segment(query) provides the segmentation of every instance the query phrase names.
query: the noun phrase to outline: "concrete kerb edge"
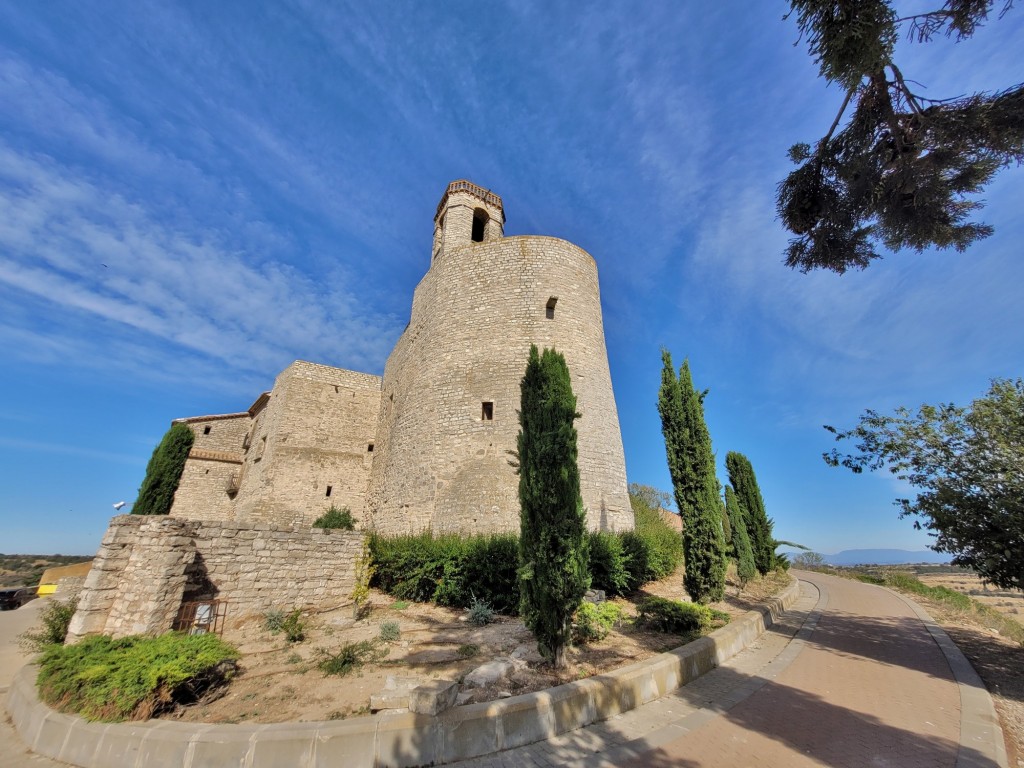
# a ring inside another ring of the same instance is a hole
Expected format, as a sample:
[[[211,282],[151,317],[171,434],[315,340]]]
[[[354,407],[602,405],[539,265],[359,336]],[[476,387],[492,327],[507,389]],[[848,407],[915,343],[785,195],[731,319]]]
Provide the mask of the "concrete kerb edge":
[[[555,736],[620,714],[676,690],[719,665],[749,645],[800,597],[799,580],[795,580],[778,596],[698,641],[612,672],[541,691],[494,702],[455,708],[436,716],[408,714],[371,716],[338,723],[295,723],[296,739],[282,739],[286,724],[244,725],[176,724],[174,729],[159,721],[98,726],[76,717],[55,713],[38,699],[35,684],[36,668],[30,664],[18,672],[7,693],[6,705],[19,736],[34,751],[56,760],[76,756],[74,764],[86,768],[101,768],[96,756],[102,753],[102,741],[116,740],[132,756],[141,754],[156,741],[164,742],[178,736],[182,742],[183,768],[193,768],[193,758],[206,747],[238,751],[239,765],[250,766],[258,744],[265,735],[277,758],[290,742],[297,750],[288,764],[308,768],[322,764],[330,751],[350,752],[342,742],[352,742],[353,753],[372,759],[374,765],[401,767],[446,762],[480,756]],[[95,737],[97,727],[102,727],[101,743],[76,749],[75,740],[90,733]],[[67,730],[62,739],[53,733],[40,744],[39,734],[45,721],[52,731],[59,724]]]

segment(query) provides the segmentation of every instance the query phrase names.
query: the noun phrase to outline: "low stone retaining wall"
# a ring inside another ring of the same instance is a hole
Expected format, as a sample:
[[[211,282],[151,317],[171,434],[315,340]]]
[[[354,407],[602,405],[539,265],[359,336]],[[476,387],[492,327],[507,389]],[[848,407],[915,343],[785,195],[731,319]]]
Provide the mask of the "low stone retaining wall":
[[[283,527],[265,524],[186,520],[167,516],[124,515],[113,518],[80,592],[78,609],[69,626],[68,642],[75,642],[88,634],[106,634],[116,637],[137,634],[159,634],[171,629],[183,601],[205,599],[226,600],[229,621],[268,611],[350,603],[355,580],[355,569],[363,546],[363,532]]]
[[[28,665],[19,672],[8,693],[6,707],[22,739],[35,752],[85,768],[219,768],[228,765],[259,768],[287,765],[299,768],[320,768],[335,765],[397,768],[453,762],[532,743],[600,721],[647,703],[683,686],[743,650],[798,599],[800,582],[794,582],[777,597],[708,636],[682,647],[611,672],[542,691],[493,702],[457,707],[437,716],[392,713],[332,722],[235,725],[209,725],[158,720],[139,723],[100,724],[52,711],[38,700],[35,685],[36,668]]]

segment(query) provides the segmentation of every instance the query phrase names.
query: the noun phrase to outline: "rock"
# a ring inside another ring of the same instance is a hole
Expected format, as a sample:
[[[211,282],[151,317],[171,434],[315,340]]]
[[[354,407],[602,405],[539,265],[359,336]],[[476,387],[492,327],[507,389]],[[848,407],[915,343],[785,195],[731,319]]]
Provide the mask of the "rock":
[[[464,687],[490,687],[513,672],[517,665],[510,659],[503,659],[499,658],[479,666],[466,675],[463,680]]]
[[[439,680],[434,680],[411,689],[409,696],[409,709],[414,713],[430,715],[436,715],[452,707],[456,702],[458,694],[458,685],[455,681]]]
[[[510,656],[512,660],[524,665],[531,663],[540,663],[543,659],[535,645],[524,645],[517,646]]]
[[[511,698],[512,696],[513,695],[509,692],[505,691],[499,691],[496,696],[500,699]]]
[[[471,701],[473,697],[472,693],[466,692],[459,692],[456,697],[456,706],[462,706]]]
[[[410,691],[421,683],[418,677],[398,677],[391,675],[386,678],[384,688],[380,693],[371,695],[370,700],[370,712],[393,709],[407,710],[410,705]]]
[[[606,594],[604,590],[588,589],[583,597],[585,601],[597,604],[606,601]]]

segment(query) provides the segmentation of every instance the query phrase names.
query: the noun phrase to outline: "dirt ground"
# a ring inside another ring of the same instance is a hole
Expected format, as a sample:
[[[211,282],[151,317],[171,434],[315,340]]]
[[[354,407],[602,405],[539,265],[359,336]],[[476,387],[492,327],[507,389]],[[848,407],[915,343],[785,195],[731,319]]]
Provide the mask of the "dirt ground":
[[[939,622],[972,664],[984,681],[993,698],[1004,733],[1010,766],[1024,768],[1024,647],[993,630],[971,616],[950,610],[944,606],[914,595],[913,599],[921,604],[935,620]],[[917,578],[931,586],[944,586],[962,592],[1020,622],[1024,619],[1024,592],[986,587],[974,574],[920,574]]]
[[[211,723],[321,721],[370,713],[370,696],[384,691],[390,678],[415,684],[433,679],[457,680],[486,662],[515,655],[519,659],[512,674],[490,688],[463,689],[469,701],[485,701],[538,690],[583,678],[646,658],[691,641],[695,637],[640,630],[629,620],[636,616],[636,603],[650,595],[684,599],[681,571],[660,582],[650,584],[628,599],[617,598],[625,619],[602,641],[570,649],[568,668],[557,674],[541,661],[532,638],[520,620],[498,616],[493,623],[479,627],[468,622],[466,612],[431,605],[400,602],[374,591],[369,614],[353,622],[351,608],[305,616],[305,640],[289,644],[282,634],[271,634],[260,617],[227,629],[223,638],[241,650],[240,672],[217,699],[177,709],[164,717]],[[782,575],[753,583],[738,597],[736,583],[729,583],[726,599],[712,607],[738,617],[788,584],[790,577]],[[344,644],[372,641],[378,656],[346,676],[326,675],[316,666],[325,653],[336,653]],[[394,642],[378,640],[384,622],[397,622],[400,635]]]

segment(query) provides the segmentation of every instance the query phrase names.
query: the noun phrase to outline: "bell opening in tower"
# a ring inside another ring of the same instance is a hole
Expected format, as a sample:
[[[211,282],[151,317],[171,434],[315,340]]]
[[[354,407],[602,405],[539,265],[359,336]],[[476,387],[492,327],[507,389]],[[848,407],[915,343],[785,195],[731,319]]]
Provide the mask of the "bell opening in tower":
[[[473,242],[483,242],[486,225],[489,219],[487,212],[480,208],[476,208],[473,215],[472,230],[471,238]]]

